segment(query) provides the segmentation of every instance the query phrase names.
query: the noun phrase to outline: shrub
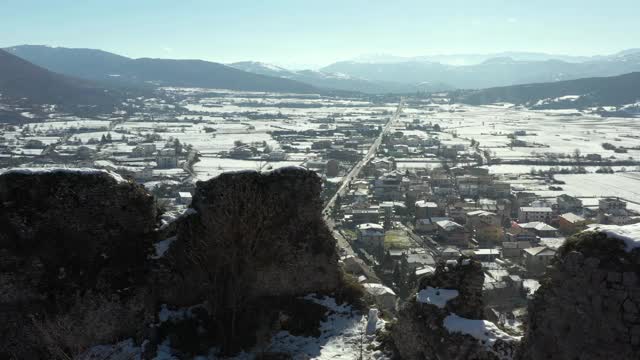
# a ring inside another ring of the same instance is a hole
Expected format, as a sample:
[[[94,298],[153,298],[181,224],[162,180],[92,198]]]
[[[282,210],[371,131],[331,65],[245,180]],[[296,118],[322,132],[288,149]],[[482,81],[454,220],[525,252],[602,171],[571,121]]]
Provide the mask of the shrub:
[[[336,303],[347,303],[351,305],[358,310],[363,310],[367,308],[364,298],[365,296],[365,291],[363,286],[358,281],[355,277],[346,273],[342,273],[341,285],[336,289],[335,293]]]

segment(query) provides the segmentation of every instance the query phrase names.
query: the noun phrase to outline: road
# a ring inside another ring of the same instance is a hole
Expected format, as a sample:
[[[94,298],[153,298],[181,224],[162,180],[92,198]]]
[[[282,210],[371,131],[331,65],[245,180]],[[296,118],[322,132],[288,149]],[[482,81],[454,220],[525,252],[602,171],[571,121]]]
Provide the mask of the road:
[[[326,205],[323,211],[325,213],[333,207],[338,196],[344,196],[349,187],[350,183],[357,177],[362,169],[375,155],[382,142],[384,135],[391,129],[392,125],[396,122],[402,111],[402,108],[404,104],[404,100],[402,98],[394,114],[387,123],[371,146],[367,153],[351,170],[344,178],[340,187]]]
[[[404,99],[401,99],[394,114],[385,125],[379,135],[373,143],[367,153],[351,170],[343,179],[342,184],[331,199],[327,203],[323,211],[325,221],[330,229],[335,233],[335,222],[330,218],[331,210],[335,203],[338,196],[344,196],[348,189],[351,182],[358,177],[359,174],[362,169],[375,155],[382,142],[384,135],[390,130],[392,126],[397,120],[401,114],[404,103]],[[355,254],[348,241],[341,235],[336,237],[338,246],[345,254]]]

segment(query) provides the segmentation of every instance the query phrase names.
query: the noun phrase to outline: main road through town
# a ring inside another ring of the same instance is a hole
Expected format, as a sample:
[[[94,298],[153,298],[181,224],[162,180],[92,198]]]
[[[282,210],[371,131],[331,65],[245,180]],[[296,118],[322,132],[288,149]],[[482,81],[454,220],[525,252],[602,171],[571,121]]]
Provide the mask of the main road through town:
[[[365,156],[358,162],[344,178],[341,185],[333,196],[327,203],[323,211],[325,220],[330,229],[335,232],[334,229],[335,225],[331,217],[331,210],[335,204],[336,200],[338,196],[344,196],[353,180],[357,178],[363,167],[375,156],[384,137],[389,131],[400,116],[404,105],[404,99],[401,98],[397,108],[393,115],[385,125],[380,133],[369,149]],[[349,253],[354,253],[347,241],[341,236],[336,236],[339,247]]]

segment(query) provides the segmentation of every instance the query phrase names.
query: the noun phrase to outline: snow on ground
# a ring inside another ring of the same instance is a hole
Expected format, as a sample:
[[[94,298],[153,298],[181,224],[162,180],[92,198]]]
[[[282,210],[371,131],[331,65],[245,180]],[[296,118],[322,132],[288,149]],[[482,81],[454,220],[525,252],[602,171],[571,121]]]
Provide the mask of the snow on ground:
[[[452,299],[456,298],[459,294],[458,290],[452,289],[443,289],[439,288],[427,287],[427,288],[419,291],[417,295],[416,300],[421,303],[429,304],[437,306],[439,308],[444,308],[447,302]]]
[[[523,285],[526,290],[527,288],[528,293],[530,294],[534,294],[540,286],[540,284],[537,280],[533,279],[524,279],[523,281]]]
[[[175,208],[162,214],[160,218],[161,225],[158,230],[163,230],[165,229],[180,218],[188,216],[197,213],[196,209],[191,208],[187,208],[183,206],[176,206]]]
[[[373,346],[379,345],[374,336],[367,334],[384,327],[385,322],[377,317],[377,311],[370,311],[371,319],[357,312],[349,304],[338,305],[333,298],[311,294],[303,298],[307,300],[325,306],[327,310],[327,319],[320,324],[321,335],[317,337],[294,336],[286,331],[281,331],[275,334],[271,342],[266,348],[258,349],[254,352],[243,352],[230,359],[241,360],[251,360],[256,358],[256,354],[264,352],[284,352],[290,354],[293,359],[341,359],[350,360],[359,358],[361,349],[363,359],[376,359],[385,360],[390,358],[380,351],[372,350]],[[140,360],[145,343],[140,346],[135,346],[133,340],[129,339],[116,344],[94,346],[76,359],[83,360]],[[184,320],[192,316],[192,310],[200,305],[188,308],[169,309],[166,305],[162,305],[158,315],[159,322]],[[160,360],[179,359],[175,356],[168,340],[159,345],[157,353],[153,360]],[[212,348],[207,356],[198,356],[193,359],[201,360],[217,360],[216,349]]]
[[[572,196],[583,197],[619,197],[631,202],[640,203],[640,173],[636,172],[625,172],[627,173],[603,174],[580,174],[556,175],[555,178],[565,182],[566,184],[560,186],[564,189],[562,192]],[[544,190],[534,190],[535,193],[541,196],[556,196],[559,194]]]
[[[490,349],[498,339],[506,342],[520,341],[518,337],[514,337],[502,331],[494,324],[486,320],[479,320],[463,318],[455,314],[449,314],[444,320],[443,324],[449,333],[460,333],[472,336],[478,340]]]
[[[176,236],[174,236],[158,242],[154,244],[155,251],[155,255],[154,255],[150,258],[157,259],[163,257],[166,252],[169,248],[171,244],[172,243],[176,240]]]
[[[319,338],[299,336],[294,336],[285,331],[281,331],[273,337],[272,342],[267,351],[285,352],[292,354],[294,359],[357,359],[362,345],[364,359],[387,359],[386,355],[379,351],[373,351],[367,348],[376,343],[374,335],[366,335],[367,317],[358,313],[349,305],[338,305],[332,297],[317,297],[313,295],[309,295],[304,298],[329,308],[327,320],[322,322],[320,328],[322,334]],[[384,320],[378,319],[377,327],[381,329],[384,325]]]
[[[605,233],[609,237],[621,240],[624,242],[626,251],[629,252],[637,248],[640,248],[640,223],[627,225],[603,225],[597,224],[589,225],[589,229],[584,231],[596,231]]]

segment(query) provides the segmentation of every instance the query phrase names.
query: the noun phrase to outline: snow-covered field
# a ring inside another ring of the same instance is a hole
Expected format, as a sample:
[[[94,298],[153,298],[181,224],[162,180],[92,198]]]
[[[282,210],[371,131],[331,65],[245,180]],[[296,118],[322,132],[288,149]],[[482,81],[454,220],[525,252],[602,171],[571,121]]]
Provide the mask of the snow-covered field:
[[[611,196],[624,198],[628,201],[640,204],[640,173],[636,172],[628,172],[626,173],[604,174],[580,174],[556,175],[556,179],[566,182],[566,185],[561,185],[563,189],[562,193],[565,193],[573,196],[582,197],[592,197],[599,198]],[[553,192],[545,190],[534,191],[542,196],[548,196],[558,192]]]
[[[633,147],[640,146],[640,138],[632,136],[640,131],[640,123],[627,118],[602,117],[590,114],[575,115],[578,111],[535,111],[522,109],[486,106],[469,106],[457,104],[448,106],[456,112],[443,111],[430,113],[422,121],[437,123],[447,131],[456,133],[457,137],[467,140],[474,139],[480,143],[480,148],[495,152],[498,157],[509,159],[533,158],[548,152],[554,153],[571,154],[578,148],[582,154],[598,154],[605,158],[613,156],[618,159],[626,159],[630,157],[640,157],[640,152],[632,150],[625,154],[616,153],[612,150],[602,149],[602,143],[608,142],[618,147]],[[519,139],[540,147],[516,147],[510,148],[508,135],[517,131],[524,131],[527,135],[515,136]]]

